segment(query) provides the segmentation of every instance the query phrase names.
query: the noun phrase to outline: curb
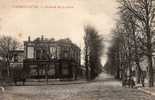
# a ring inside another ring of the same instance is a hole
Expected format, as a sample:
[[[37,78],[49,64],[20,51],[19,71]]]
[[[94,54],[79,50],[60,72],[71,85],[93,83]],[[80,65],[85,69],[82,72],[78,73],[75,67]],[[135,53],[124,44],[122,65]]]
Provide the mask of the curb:
[[[140,88],[137,89],[140,90],[145,93],[150,95],[155,96],[155,92],[153,92]]]
[[[48,84],[45,82],[34,82],[30,83],[30,82],[25,83],[25,85],[16,85],[12,84],[14,85],[8,85],[11,86],[41,86],[54,85],[66,85],[79,84],[85,84],[89,82],[85,81],[75,81],[73,82],[48,82]]]

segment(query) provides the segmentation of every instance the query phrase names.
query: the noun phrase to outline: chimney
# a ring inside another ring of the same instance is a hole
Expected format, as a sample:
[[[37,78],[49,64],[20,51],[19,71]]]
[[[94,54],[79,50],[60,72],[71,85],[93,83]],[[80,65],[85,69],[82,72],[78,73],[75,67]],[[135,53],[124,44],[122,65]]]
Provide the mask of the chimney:
[[[28,36],[28,42],[32,41],[31,40],[30,36]]]

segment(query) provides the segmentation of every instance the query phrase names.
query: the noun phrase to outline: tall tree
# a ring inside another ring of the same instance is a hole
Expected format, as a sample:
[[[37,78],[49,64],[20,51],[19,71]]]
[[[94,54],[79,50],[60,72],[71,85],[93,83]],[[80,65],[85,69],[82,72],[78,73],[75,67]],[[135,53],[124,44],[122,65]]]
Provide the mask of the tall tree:
[[[14,50],[21,46],[19,42],[15,39],[10,36],[1,36],[0,39],[0,56],[2,59],[2,60],[6,62],[6,64],[8,76],[10,75],[9,61],[11,56],[10,51]]]
[[[121,3],[124,10],[126,10],[126,9],[130,11],[134,16],[136,18],[142,23],[142,27],[144,28],[144,34],[141,34],[146,37],[146,42],[140,41],[143,42],[142,44],[146,44],[142,46],[146,49],[144,50],[146,57],[147,55],[148,63],[149,79],[149,86],[152,87],[154,82],[153,73],[153,67],[152,58],[153,48],[153,44],[152,44],[154,40],[153,37],[154,37],[152,25],[154,18],[155,9],[153,5],[153,0],[120,0],[120,4]]]
[[[88,34],[89,36],[88,32],[86,32],[84,38],[84,42],[85,46],[84,51],[84,58],[86,70],[86,74],[84,75],[86,75],[86,79],[89,80],[89,60],[88,62],[89,57],[89,53],[88,49],[89,51],[88,42]]]
[[[120,41],[121,43],[121,39],[118,35],[116,38],[116,35],[113,39],[111,47],[110,46],[109,50],[107,54],[108,56],[108,60],[105,66],[104,67],[105,70],[110,74],[114,75],[116,79],[121,79],[120,75],[121,69],[120,53],[120,43],[121,45]],[[115,34],[116,34],[116,32],[114,29],[112,33]]]
[[[84,39],[85,43],[85,59],[86,73],[87,77],[86,75],[87,79],[89,77],[88,73],[89,75],[89,67],[90,69],[90,77],[91,81],[93,79],[95,79],[96,75],[97,77],[100,72],[101,72],[102,68],[101,62],[101,58],[103,51],[103,37],[100,35],[98,33],[95,28],[89,25],[88,24],[85,28],[85,35]]]
[[[143,50],[140,50],[140,47],[144,45],[140,45],[138,38],[139,38],[139,32],[138,34],[139,28],[139,26],[137,20],[129,10],[124,10],[126,11],[120,12],[122,13],[121,16],[123,22],[124,28],[126,31],[126,33],[129,35],[127,35],[130,41],[129,44],[132,51],[133,58],[132,56],[131,59],[134,64],[135,63],[137,71],[137,83],[140,83],[141,75],[142,72],[140,64],[140,57],[142,57],[142,53],[140,52]]]
[[[130,10],[124,10],[120,12],[121,17],[120,18],[120,19],[116,25],[116,27],[112,32],[113,36],[114,35],[113,39],[113,43],[110,49],[109,50],[108,56],[109,58],[108,62],[108,66],[105,66],[110,72],[116,76],[116,78],[120,78],[125,79],[127,74],[127,73],[131,75],[130,76],[132,76],[132,69],[133,65],[136,65],[137,69],[137,73],[138,75],[137,80],[140,81],[141,75],[140,58],[142,57],[141,54],[142,54],[140,49],[141,45],[138,40],[139,36],[138,32],[139,30],[139,26],[137,22],[137,19],[134,18],[133,14],[128,11]],[[122,75],[122,77],[119,76]],[[110,68],[109,66],[110,64]],[[132,77],[128,77],[130,78]],[[123,79],[122,81],[124,81]],[[140,83],[139,81],[138,83]]]

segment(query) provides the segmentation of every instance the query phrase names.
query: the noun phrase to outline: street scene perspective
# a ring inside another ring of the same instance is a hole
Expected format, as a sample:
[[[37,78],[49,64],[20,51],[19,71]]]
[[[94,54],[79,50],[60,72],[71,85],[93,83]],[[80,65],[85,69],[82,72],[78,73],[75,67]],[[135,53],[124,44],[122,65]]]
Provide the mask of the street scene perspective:
[[[5,0],[7,1],[2,0],[0,3],[0,100],[155,100],[155,0],[104,0],[100,1],[92,0],[88,1],[80,0],[32,0]]]

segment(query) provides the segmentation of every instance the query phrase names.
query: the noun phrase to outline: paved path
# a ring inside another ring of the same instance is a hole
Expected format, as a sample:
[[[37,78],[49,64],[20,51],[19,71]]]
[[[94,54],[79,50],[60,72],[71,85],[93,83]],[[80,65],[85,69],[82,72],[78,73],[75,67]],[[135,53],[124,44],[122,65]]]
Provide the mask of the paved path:
[[[87,83],[79,84],[58,85],[54,85],[38,86],[20,86],[8,87],[6,91],[5,92],[0,94],[0,100],[155,100],[155,96],[151,96],[141,91],[136,89],[122,88],[120,82],[113,79],[113,77],[103,73],[96,81]]]

